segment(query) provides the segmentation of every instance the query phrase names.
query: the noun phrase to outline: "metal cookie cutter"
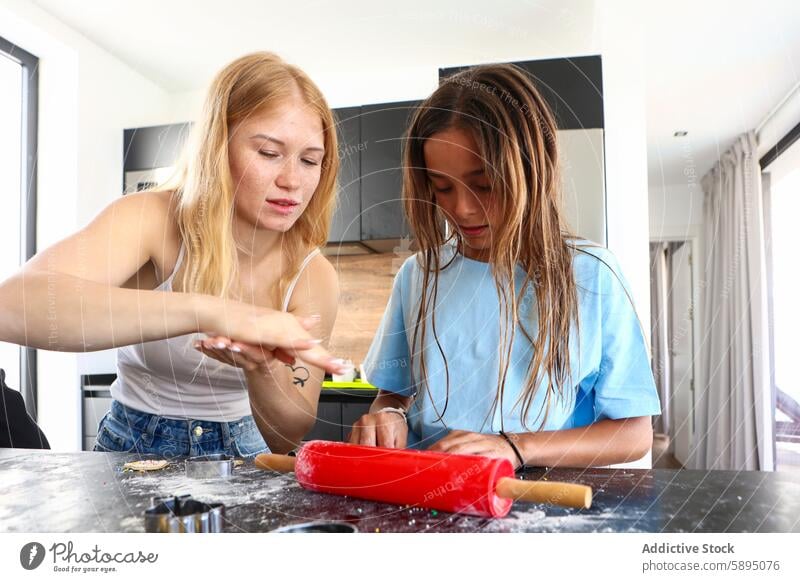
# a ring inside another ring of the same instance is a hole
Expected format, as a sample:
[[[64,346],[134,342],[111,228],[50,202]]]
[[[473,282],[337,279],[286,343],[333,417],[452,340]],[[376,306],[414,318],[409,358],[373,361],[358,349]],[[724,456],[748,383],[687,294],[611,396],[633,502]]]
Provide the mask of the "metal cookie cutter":
[[[224,514],[224,505],[220,503],[204,503],[194,499],[189,493],[180,496],[162,497],[156,497],[152,498],[150,507],[145,511],[145,531],[152,533],[216,533],[222,531]]]
[[[314,521],[315,522],[302,523],[285,526],[272,530],[273,533],[356,533],[360,530],[354,525],[347,522],[336,522]]]
[[[202,479],[206,479],[229,478],[233,475],[234,461],[233,457],[223,454],[216,454],[212,455],[192,457],[185,460],[185,470],[187,478]]]

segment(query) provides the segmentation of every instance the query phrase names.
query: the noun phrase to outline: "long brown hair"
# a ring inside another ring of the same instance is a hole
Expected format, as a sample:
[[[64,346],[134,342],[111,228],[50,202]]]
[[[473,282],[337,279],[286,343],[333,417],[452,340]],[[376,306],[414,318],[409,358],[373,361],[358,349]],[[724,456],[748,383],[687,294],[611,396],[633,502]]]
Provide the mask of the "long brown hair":
[[[324,153],[319,184],[304,212],[282,238],[282,273],[275,294],[279,298],[296,272],[305,253],[327,241],[335,199],[335,190],[339,161],[334,117],[320,90],[303,71],[268,52],[258,52],[236,59],[216,75],[208,91],[201,117],[195,125],[174,181],[170,184],[178,196],[178,224],[186,252],[186,267],[179,285],[183,290],[225,297],[238,275],[238,261],[232,229],[234,189],[229,163],[229,130],[239,121],[269,109],[294,94],[299,93],[307,104],[319,114],[322,123]]]
[[[435,203],[433,187],[427,175],[423,149],[425,141],[440,131],[455,128],[469,132],[477,143],[493,193],[498,197],[503,220],[491,233],[490,262],[500,302],[500,337],[497,394],[491,411],[501,408],[517,325],[533,347],[533,356],[528,366],[526,382],[518,402],[524,427],[538,386],[546,379],[545,405],[536,417],[544,428],[552,400],[572,397],[569,350],[572,324],[578,325],[578,302],[572,262],[574,249],[569,241],[574,238],[562,217],[558,149],[554,116],[526,72],[513,65],[484,65],[462,71],[444,80],[440,86],[415,112],[406,138],[404,154],[404,203],[406,214],[419,245],[418,259],[422,273],[422,293],[412,337],[412,363],[419,371],[423,390],[427,389],[427,368],[424,356],[426,322],[430,319],[434,340],[445,363],[447,394],[449,400],[449,376],[444,351],[438,339],[432,306],[436,304],[439,271],[451,263],[442,264],[441,247],[450,242],[464,250],[457,228],[446,234],[444,216]],[[520,321],[518,305],[530,285],[536,292],[539,331],[533,336],[529,328],[533,321]],[[521,288],[515,293],[515,269],[518,264],[525,271]]]

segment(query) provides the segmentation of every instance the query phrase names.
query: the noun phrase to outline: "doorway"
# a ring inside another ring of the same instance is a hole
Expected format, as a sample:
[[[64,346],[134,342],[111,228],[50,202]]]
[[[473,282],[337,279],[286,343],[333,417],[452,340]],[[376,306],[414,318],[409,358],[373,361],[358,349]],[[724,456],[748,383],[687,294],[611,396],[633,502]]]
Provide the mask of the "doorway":
[[[695,391],[695,301],[696,295],[694,266],[695,246],[694,239],[654,241],[650,242],[651,276],[651,325],[652,367],[662,406],[662,413],[653,426],[657,442],[661,441],[666,455],[671,455],[679,466],[686,466],[691,455],[695,423],[694,415]],[[654,449],[654,459],[658,453]]]

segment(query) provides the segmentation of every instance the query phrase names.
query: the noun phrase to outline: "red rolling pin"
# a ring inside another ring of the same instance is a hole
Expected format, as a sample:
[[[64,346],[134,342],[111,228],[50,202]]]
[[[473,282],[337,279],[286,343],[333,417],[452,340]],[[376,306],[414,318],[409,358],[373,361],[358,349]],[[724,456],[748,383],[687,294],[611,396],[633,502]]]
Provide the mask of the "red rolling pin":
[[[400,505],[408,505],[485,517],[502,517],[508,514],[515,499],[578,508],[590,508],[592,492],[590,487],[578,484],[543,481],[524,481],[514,478],[513,466],[507,459],[496,459],[480,456],[370,447],[329,441],[310,441],[302,447],[295,458],[282,455],[263,454],[256,457],[255,465],[263,469],[289,472],[294,471],[301,486],[314,491]]]

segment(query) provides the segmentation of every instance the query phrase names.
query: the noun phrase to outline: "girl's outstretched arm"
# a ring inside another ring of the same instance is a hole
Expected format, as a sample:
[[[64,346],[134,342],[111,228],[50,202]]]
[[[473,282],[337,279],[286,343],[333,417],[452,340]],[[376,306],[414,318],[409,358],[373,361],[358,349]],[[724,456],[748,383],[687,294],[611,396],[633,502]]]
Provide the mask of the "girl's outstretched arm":
[[[643,416],[623,419],[604,419],[587,426],[564,430],[506,434],[515,444],[527,466],[568,467],[580,467],[601,466],[637,460],[643,457],[652,446],[652,434],[651,417]],[[459,431],[453,431],[432,446],[431,450],[462,454],[480,454],[485,456],[507,458],[517,467],[520,463],[513,449],[503,437],[499,435]]]

